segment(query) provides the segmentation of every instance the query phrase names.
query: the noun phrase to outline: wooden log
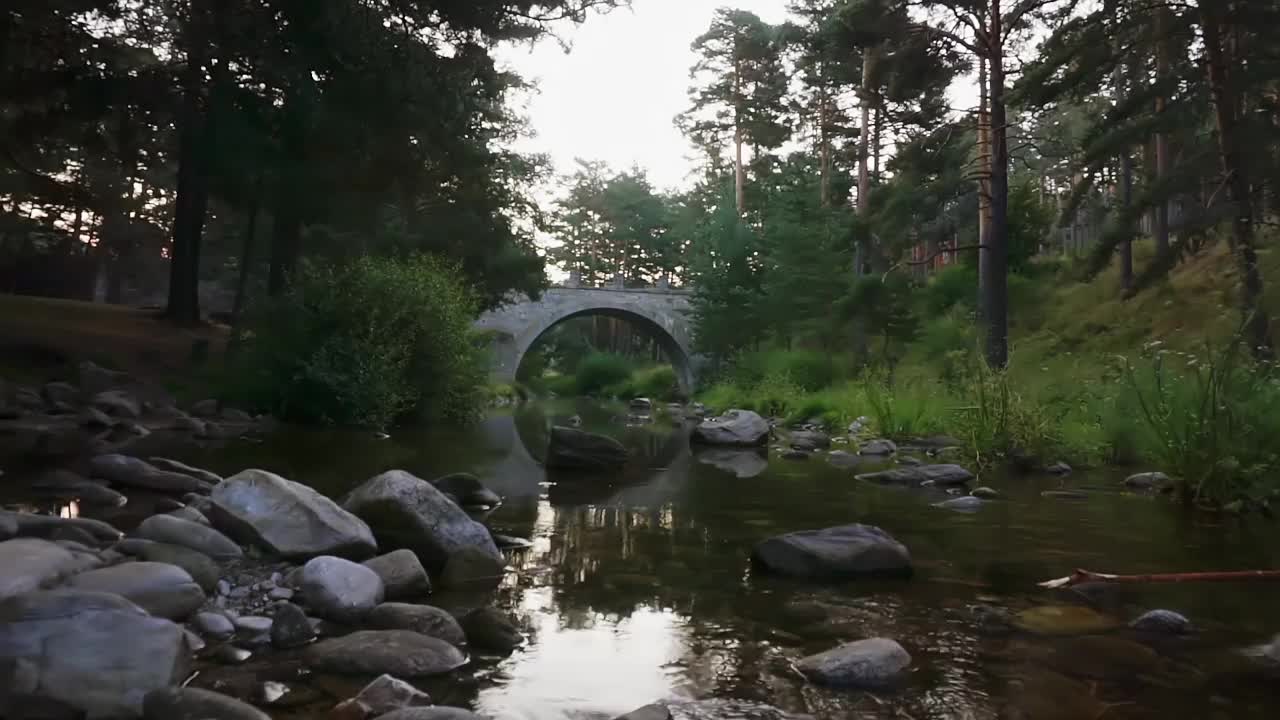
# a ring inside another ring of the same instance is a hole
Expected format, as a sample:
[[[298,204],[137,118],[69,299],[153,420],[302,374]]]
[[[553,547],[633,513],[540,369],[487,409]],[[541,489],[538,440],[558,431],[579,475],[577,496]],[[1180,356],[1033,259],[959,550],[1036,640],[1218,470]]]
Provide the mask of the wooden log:
[[[1280,570],[1221,571],[1126,575],[1099,573],[1077,568],[1071,575],[1039,583],[1040,588],[1055,589],[1087,583],[1169,583],[1192,582],[1231,582],[1261,580],[1280,580]]]

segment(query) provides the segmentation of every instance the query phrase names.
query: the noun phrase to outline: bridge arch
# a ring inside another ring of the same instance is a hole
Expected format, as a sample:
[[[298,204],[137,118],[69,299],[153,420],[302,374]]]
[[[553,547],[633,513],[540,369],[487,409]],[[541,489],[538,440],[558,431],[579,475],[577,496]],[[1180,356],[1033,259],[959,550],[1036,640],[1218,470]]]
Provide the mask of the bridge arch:
[[[496,380],[512,383],[524,356],[540,337],[557,325],[576,317],[600,315],[624,319],[650,332],[671,362],[682,390],[687,393],[693,391],[695,380],[692,338],[688,318],[688,294],[684,292],[654,289],[554,288],[547,290],[537,302],[526,298],[485,314],[476,323],[476,329],[492,333],[492,371]]]

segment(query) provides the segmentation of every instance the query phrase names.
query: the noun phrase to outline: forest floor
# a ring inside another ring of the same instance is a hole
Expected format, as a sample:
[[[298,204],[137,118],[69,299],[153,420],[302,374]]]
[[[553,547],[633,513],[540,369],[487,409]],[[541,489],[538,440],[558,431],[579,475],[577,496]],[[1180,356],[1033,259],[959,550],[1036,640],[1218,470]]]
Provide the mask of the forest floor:
[[[193,376],[193,351],[199,341],[207,342],[209,357],[220,356],[229,332],[225,326],[211,325],[187,329],[174,327],[160,319],[156,311],[72,300],[0,294],[0,377],[27,382],[38,382],[60,376],[74,377],[73,365],[88,359],[108,368],[126,371],[138,377],[173,384],[182,384]]]

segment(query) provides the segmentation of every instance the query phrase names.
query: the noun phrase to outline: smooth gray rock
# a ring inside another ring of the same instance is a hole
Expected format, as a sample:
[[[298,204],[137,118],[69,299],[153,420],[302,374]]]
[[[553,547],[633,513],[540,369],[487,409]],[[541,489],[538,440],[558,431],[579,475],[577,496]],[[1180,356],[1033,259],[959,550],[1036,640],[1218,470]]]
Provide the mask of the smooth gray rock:
[[[848,643],[822,653],[800,659],[796,664],[801,673],[815,682],[827,685],[860,688],[882,688],[892,685],[910,665],[911,657],[897,642],[884,638],[873,638]]]
[[[59,590],[33,593],[0,601],[0,666],[13,661],[23,664],[22,682],[0,694],[0,717],[22,717],[12,713],[28,709],[38,701],[55,701],[93,718],[136,717],[142,712],[146,693],[181,682],[189,673],[191,653],[184,628],[172,622],[149,616],[141,609],[117,595]]]
[[[1044,472],[1051,475],[1062,476],[1070,475],[1073,469],[1070,465],[1061,461],[1059,461],[1048,465],[1044,468]]]
[[[95,482],[68,470],[59,469],[45,472],[36,477],[30,484],[30,488],[41,495],[69,499],[74,499],[87,504],[114,507],[124,506],[127,502],[126,497],[101,483]]]
[[[0,542],[0,600],[29,593],[52,586],[70,576],[100,567],[104,562],[94,553],[76,551],[47,540],[32,538],[19,538]]]
[[[432,707],[432,700],[428,694],[421,691],[404,681],[383,673],[367,685],[356,696],[346,702],[356,704],[362,708],[361,712],[367,717],[380,717],[397,710],[416,707]],[[334,713],[341,717],[350,717],[339,713]]]
[[[811,451],[821,449],[828,449],[831,445],[831,438],[824,433],[818,431],[800,430],[791,433],[789,440],[791,448]]]
[[[492,508],[502,504],[502,498],[496,493],[484,486],[478,478],[468,473],[454,473],[430,481],[434,486],[460,506],[464,507],[485,506]]]
[[[753,551],[753,558],[767,569],[780,574],[813,579],[828,579],[875,575],[909,575],[912,571],[911,559],[907,548],[881,529],[872,525],[852,524],[824,529],[794,532],[767,539],[757,544]]]
[[[179,494],[193,492],[208,494],[212,485],[184,474],[161,470],[140,459],[119,454],[106,454],[93,457],[89,463],[91,475],[109,482],[114,485],[152,490],[160,492]]]
[[[216,486],[211,496],[210,518],[215,526],[242,542],[255,544],[277,555],[292,559],[303,559],[326,555],[363,559],[376,554],[377,546],[370,528],[357,517],[311,488],[262,470],[250,469],[229,478]]]
[[[545,462],[545,466],[550,469],[583,470],[609,470],[619,468],[626,464],[629,454],[623,445],[613,438],[569,427],[555,426],[551,431]]]
[[[467,571],[482,577],[500,575],[506,563],[485,526],[473,520],[458,506],[432,485],[404,471],[392,470],[372,478],[354,490],[345,500],[344,507],[373,527],[385,547],[411,549],[430,574],[442,574],[451,557],[465,550],[471,550]],[[460,574],[455,574],[454,580],[463,579]]]
[[[186,547],[137,538],[130,538],[120,542],[115,546],[119,551],[146,561],[171,564],[179,567],[186,571],[203,591],[208,593],[213,591],[219,578],[219,568],[213,560],[204,554]]]
[[[83,531],[93,538],[96,544],[114,543],[122,537],[122,533],[114,527],[102,521],[86,518],[65,518],[49,515],[41,515],[0,510],[0,518],[8,518],[16,525],[18,537],[33,537],[50,538],[62,528],[73,527]]]
[[[218,639],[225,639],[235,634],[236,629],[231,620],[221,613],[211,612],[203,612],[195,614],[192,623],[201,634]]]
[[[200,511],[194,507],[188,505],[169,512],[167,514],[174,517],[203,525],[209,527],[211,524],[207,517]]]
[[[378,605],[365,617],[364,622],[371,628],[389,630],[411,630],[427,636],[439,638],[454,645],[464,645],[467,640],[466,635],[456,619],[446,611],[434,606],[392,602]]]
[[[1194,627],[1189,619],[1177,612],[1160,609],[1156,609],[1143,614],[1130,623],[1129,627],[1140,632],[1153,634],[1172,635],[1185,635],[1194,632]]]
[[[317,670],[342,674],[376,675],[385,673],[404,678],[415,678],[447,673],[465,664],[467,659],[456,647],[442,640],[406,630],[370,630],[355,632],[344,636],[323,640],[307,648],[303,656],[307,664]]]
[[[315,630],[306,614],[297,606],[287,602],[278,606],[273,617],[273,622],[270,629],[270,638],[273,646],[282,649],[296,648],[311,642],[316,636]]]
[[[863,443],[859,449],[859,454],[867,456],[886,456],[895,454],[897,451],[897,446],[892,440],[884,439],[874,439]]]
[[[144,561],[127,563],[85,572],[74,576],[63,584],[67,589],[91,592],[114,593],[134,603],[154,616],[172,619],[181,619],[188,616],[202,605],[205,599],[204,593],[187,572],[174,565]]]
[[[934,507],[960,512],[970,513],[979,511],[985,504],[984,500],[976,496],[969,495],[955,498],[940,502],[934,504]]]
[[[163,457],[150,457],[148,460],[153,466],[165,471],[176,472],[193,477],[213,485],[217,485],[223,481],[222,477],[207,470],[195,467],[179,461]]]
[[[1132,489],[1147,490],[1158,490],[1169,486],[1173,483],[1169,476],[1161,472],[1145,472],[1132,475],[1126,478],[1123,483],[1127,487]]]
[[[114,417],[137,419],[141,414],[141,409],[139,401],[127,392],[122,390],[110,390],[96,393],[90,400],[90,405]]]
[[[443,706],[433,706],[431,707],[417,707],[398,710],[380,716],[375,720],[487,720],[485,717],[462,708]]]
[[[238,617],[232,622],[238,632],[250,636],[255,636],[270,632],[273,625],[273,620],[267,617],[247,615]]]
[[[896,468],[878,472],[857,474],[856,479],[883,484],[900,485],[915,487],[930,485],[940,487],[958,486],[963,485],[974,479],[974,474],[959,465],[949,464],[936,464]]]
[[[974,497],[986,500],[995,499],[1000,497],[999,492],[991,488],[983,486],[973,489],[970,494]]]
[[[154,541],[183,546],[220,560],[234,560],[243,556],[243,551],[235,542],[214,528],[170,515],[163,514],[149,517],[142,522],[135,531],[136,536]]]
[[[362,564],[376,572],[384,583],[386,601],[397,601],[422,597],[430,593],[432,588],[427,572],[413,551],[406,549],[399,549],[366,561]]]
[[[372,570],[362,565],[333,556],[321,556],[308,561],[302,568],[298,580],[301,599],[312,612],[320,617],[344,623],[352,623],[361,620],[384,599],[384,588],[381,578]]]
[[[744,447],[756,447],[765,445],[768,441],[770,429],[768,422],[755,412],[745,410],[733,409],[716,418],[705,420],[698,424],[691,437],[692,442],[705,444]]]
[[[762,450],[754,448],[707,448],[695,450],[694,458],[700,463],[712,466],[732,474],[741,479],[751,478],[762,474],[768,467],[768,459]]]
[[[525,639],[515,625],[505,614],[493,607],[481,607],[467,613],[460,618],[459,622],[466,636],[467,642],[470,647],[480,650],[499,653],[508,653],[525,643]]]
[[[190,687],[170,687],[151,691],[145,697],[143,709],[143,720],[271,720],[269,716],[251,705],[213,691]]]

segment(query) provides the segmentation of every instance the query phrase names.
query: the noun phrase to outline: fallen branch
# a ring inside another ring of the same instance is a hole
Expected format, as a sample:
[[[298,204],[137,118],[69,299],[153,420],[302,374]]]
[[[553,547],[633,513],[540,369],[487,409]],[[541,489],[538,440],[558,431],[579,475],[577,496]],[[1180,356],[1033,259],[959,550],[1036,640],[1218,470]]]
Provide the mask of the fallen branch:
[[[1225,571],[1127,575],[1097,573],[1081,569],[1077,569],[1069,576],[1038,583],[1041,588],[1055,589],[1087,583],[1168,583],[1191,582],[1230,582],[1252,580],[1280,580],[1280,570]]]

